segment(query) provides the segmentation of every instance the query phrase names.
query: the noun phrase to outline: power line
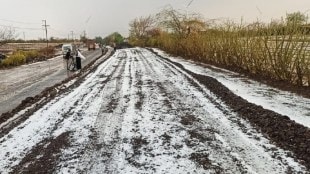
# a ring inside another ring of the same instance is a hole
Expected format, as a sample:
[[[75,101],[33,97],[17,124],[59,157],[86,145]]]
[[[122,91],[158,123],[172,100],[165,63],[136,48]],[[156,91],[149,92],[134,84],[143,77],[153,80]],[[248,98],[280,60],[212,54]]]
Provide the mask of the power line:
[[[194,0],[192,0],[188,3],[187,7],[188,7],[192,4]]]
[[[85,22],[87,24],[90,20],[92,16],[89,16]]]
[[[262,15],[262,12],[258,6],[256,6],[256,8],[260,15]]]
[[[24,24],[31,25],[36,25],[41,23],[37,23],[25,22],[18,21],[6,19],[0,19],[2,21],[4,21],[14,23]]]
[[[0,24],[0,26],[10,28],[18,29],[31,30],[42,30],[42,28],[33,28],[21,27],[17,27],[13,26],[5,25]]]
[[[58,33],[59,34],[63,36],[67,36],[67,32],[59,30],[57,30],[53,28],[49,27],[49,29],[53,31]]]

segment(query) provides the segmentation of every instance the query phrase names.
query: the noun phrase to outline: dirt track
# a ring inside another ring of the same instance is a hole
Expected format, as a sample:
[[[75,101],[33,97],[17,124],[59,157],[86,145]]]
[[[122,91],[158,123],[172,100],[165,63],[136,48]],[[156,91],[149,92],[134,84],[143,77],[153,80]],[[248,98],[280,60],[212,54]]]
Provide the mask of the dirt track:
[[[206,173],[306,173],[307,169],[303,165],[307,164],[309,144],[309,129],[285,119],[273,112],[246,102],[234,95],[214,79],[207,77],[200,76],[185,69],[180,65],[160,57],[145,49],[127,49],[118,51],[114,55],[88,74],[76,87],[67,89],[33,113],[29,118],[0,139],[0,169],[4,173],[31,173],[35,172],[60,173],[66,172],[73,173]],[[262,121],[268,119],[270,115],[279,124],[289,124],[288,134],[302,129],[305,139],[297,141],[299,132],[287,137],[296,141],[284,143],[286,137],[277,138],[282,134],[272,135],[279,128]],[[295,148],[291,146],[303,147],[305,157]],[[249,120],[256,113],[265,114],[263,118],[256,117]],[[285,151],[280,148],[294,152]]]

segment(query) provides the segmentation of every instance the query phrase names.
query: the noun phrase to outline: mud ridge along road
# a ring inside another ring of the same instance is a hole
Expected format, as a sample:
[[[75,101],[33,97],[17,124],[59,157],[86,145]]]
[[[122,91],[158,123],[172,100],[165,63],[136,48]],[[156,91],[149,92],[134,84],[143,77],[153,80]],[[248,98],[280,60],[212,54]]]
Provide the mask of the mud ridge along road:
[[[16,125],[0,136],[0,173],[178,173],[309,173],[309,143],[310,135],[309,128],[294,122],[287,117],[248,102],[235,94],[215,79],[208,76],[194,73],[181,65],[146,49],[138,48],[130,48],[116,51],[110,58],[98,61],[81,79],[64,82],[61,88],[57,88],[58,93],[41,106],[39,101],[32,103],[28,108],[11,117],[22,117],[24,113],[28,115],[24,121]],[[289,127],[288,131],[279,130],[285,125]],[[45,96],[44,100],[50,96]],[[287,135],[281,134],[282,131]]]

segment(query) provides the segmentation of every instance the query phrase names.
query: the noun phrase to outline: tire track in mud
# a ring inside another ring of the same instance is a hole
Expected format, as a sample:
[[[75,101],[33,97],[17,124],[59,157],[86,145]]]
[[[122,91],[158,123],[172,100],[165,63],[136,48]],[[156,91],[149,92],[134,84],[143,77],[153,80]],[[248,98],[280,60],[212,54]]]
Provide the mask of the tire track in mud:
[[[122,88],[125,82],[124,78],[128,78],[127,82],[130,84],[129,76],[125,77],[124,73],[126,68],[130,70],[131,68],[131,58],[125,58],[119,57],[119,66],[116,67],[114,72],[106,83],[105,88],[100,90],[110,91],[102,96],[102,97],[109,100],[104,101],[102,105],[98,114],[94,128],[92,137],[91,142],[86,149],[86,154],[82,157],[81,168],[77,170],[80,173],[90,172],[91,173],[109,173],[113,172],[116,164],[115,157],[118,153],[121,140],[119,135],[121,128],[123,118],[121,114],[127,109],[126,103],[128,103],[129,98],[123,94]],[[98,164],[98,160],[100,161]]]
[[[72,153],[68,156],[64,155],[63,161],[61,165],[62,171],[65,171],[77,173],[84,173],[88,170],[82,167],[88,166],[83,163],[85,159],[89,159],[89,154],[92,150],[101,151],[99,150],[105,146],[97,142],[98,136],[99,138],[101,133],[100,126],[98,129],[98,123],[102,114],[103,110],[108,113],[112,113],[115,108],[117,108],[118,102],[118,98],[114,94],[118,93],[107,93],[110,95],[107,95],[103,92],[108,89],[110,84],[114,79],[118,79],[118,76],[124,68],[126,62],[123,60],[125,59],[113,58],[118,60],[112,64],[106,66],[112,66],[113,70],[108,75],[104,75],[104,69],[97,74],[100,79],[96,82],[102,85],[96,87],[102,92],[92,95],[95,98],[109,99],[109,101],[104,101],[104,103],[96,103],[89,101],[83,105],[81,109],[76,112],[81,114],[80,116],[84,115],[83,112],[85,110],[92,104],[97,104],[102,107],[96,115],[96,119],[93,126],[89,128],[90,134],[88,138],[90,142],[86,144],[76,144],[76,147],[73,147],[75,152],[74,158],[80,161],[78,166],[75,161],[75,163],[66,163],[66,161],[72,160]],[[108,102],[106,108],[104,109],[106,102]],[[94,158],[93,160],[99,160]],[[92,163],[89,160],[88,163]]]
[[[134,59],[133,64],[133,70],[131,74],[133,75],[132,79],[131,100],[131,107],[127,110],[135,116],[128,121],[131,127],[126,129],[131,131],[131,136],[127,136],[123,137],[123,143],[128,145],[130,147],[123,146],[123,149],[125,149],[125,160],[129,163],[127,164],[136,168],[154,172],[154,167],[148,164],[144,161],[141,161],[141,156],[143,152],[150,156],[155,156],[150,152],[152,148],[146,148],[149,144],[148,137],[144,136],[141,132],[141,125],[140,127],[141,121],[146,116],[141,112],[143,111],[146,98],[147,98],[145,92],[143,91],[143,87],[145,83],[143,77],[147,72],[144,71],[139,55],[135,50],[131,50],[131,55]]]
[[[166,114],[168,111],[173,109],[171,105],[167,106],[166,104],[170,105],[169,97],[161,83],[162,82],[158,82],[158,72],[154,70],[151,62],[146,61],[144,55],[138,54],[138,63],[139,70],[136,72],[143,71],[143,79],[144,85],[142,87],[137,87],[137,92],[141,89],[145,96],[145,105],[142,105],[142,113],[137,113],[136,119],[132,119],[132,124],[138,126],[138,127],[133,126],[136,134],[132,136],[131,142],[132,146],[132,152],[127,151],[132,154],[127,160],[131,166],[132,165],[137,168],[140,168],[141,172],[145,171],[159,172],[156,165],[151,161],[141,161],[141,155],[145,154],[151,158],[155,158],[157,156],[161,156],[168,155],[175,156],[175,161],[179,160],[183,157],[176,155],[179,153],[172,153],[168,151],[172,148],[177,150],[181,150],[183,145],[181,144],[174,144],[170,143],[172,136],[177,136],[177,134],[169,133],[170,132],[177,132],[173,129],[180,129],[178,126],[174,125],[175,118],[173,118],[176,112],[170,115]],[[141,122],[152,122],[156,124],[168,126],[170,129],[163,131],[160,126],[149,127],[151,133],[150,137],[154,137],[155,132],[163,132],[160,136],[155,135],[157,139],[151,139],[146,135],[142,133],[145,128]],[[151,113],[152,117],[147,117],[149,116],[143,114],[148,107],[151,107],[148,105],[157,105],[158,109],[156,109],[155,113]],[[156,151],[156,147],[153,147],[154,144],[159,144],[163,147],[166,154],[161,154]],[[139,82],[139,78],[137,81]]]
[[[117,90],[113,93],[119,93],[120,98],[120,102],[119,108],[115,108],[112,120],[107,114],[107,118],[105,120],[101,120],[101,122],[105,122],[110,118],[110,120],[105,125],[105,126],[109,123],[113,124],[118,123],[118,125],[108,127],[114,131],[110,137],[105,137],[105,142],[107,142],[104,153],[102,154],[107,154],[107,157],[104,161],[104,166],[102,163],[102,167],[97,167],[97,172],[102,171],[102,170],[106,173],[117,173],[124,168],[119,162],[120,159],[127,161],[129,165],[137,167],[141,167],[144,165],[136,161],[138,157],[139,159],[140,149],[143,145],[148,143],[139,134],[139,129],[138,124],[140,116],[136,115],[136,110],[141,110],[143,103],[142,85],[143,83],[141,78],[142,76],[142,72],[138,70],[137,59],[134,55],[133,57],[131,51],[127,51],[127,59],[128,64],[125,69],[124,75],[121,80],[125,80],[122,83],[123,91]],[[123,136],[124,129],[129,128],[121,122],[132,125],[132,129],[127,130],[134,135],[129,138]],[[137,117],[130,121],[124,121],[125,118],[128,111],[132,114],[135,114]],[[123,144],[127,144],[132,148],[130,149],[124,150]],[[120,74],[122,74],[123,69]]]
[[[310,129],[291,120],[287,117],[270,110],[261,107],[251,103],[245,100],[233,93],[227,88],[215,79],[210,77],[194,73],[186,69],[180,64],[172,61],[168,59],[161,56],[157,56],[164,59],[168,63],[173,64],[192,76],[209,89],[215,94],[227,105],[235,112],[241,117],[247,120],[255,127],[259,130],[269,139],[275,144],[281,148],[293,152],[294,154],[289,153],[288,151],[287,156],[294,158],[302,164],[306,166],[310,171],[310,153],[309,149],[310,145]]]
[[[266,140],[265,138],[259,137],[264,135],[257,136],[258,132],[260,134],[259,132],[255,130],[252,126],[247,125],[245,120],[240,119],[237,115],[232,116],[230,113],[234,112],[236,110],[231,110],[227,108],[224,103],[220,102],[219,104],[214,98],[206,96],[209,94],[205,94],[206,98],[210,99],[210,100],[218,109],[223,110],[228,119],[240,127],[241,130],[251,138],[257,140],[264,139],[267,144],[271,143],[267,140],[269,138],[268,135]],[[285,158],[283,161],[283,157],[292,157],[290,152],[285,152],[281,149],[279,150],[278,151],[276,146],[272,147],[268,147],[263,144],[259,146],[261,146],[264,148],[266,152],[269,152],[272,157],[273,158],[279,160],[285,165],[287,166],[286,172],[290,173],[292,172],[296,172],[296,170],[295,170],[288,165],[289,162]],[[203,92],[201,85],[199,85],[200,81],[194,81],[191,76],[192,74],[188,71],[186,70],[182,72],[183,68],[177,70],[182,73],[183,73],[186,78],[200,91]],[[160,60],[164,63],[167,63],[173,69],[177,69],[174,65],[174,63],[166,59],[162,60]],[[303,165],[302,168],[304,168]]]
[[[194,79],[191,75],[184,71],[175,67],[170,61],[160,60],[161,59],[156,59],[156,61],[162,64],[163,64],[163,66],[170,70],[170,72],[176,75],[177,74],[183,74],[183,77],[187,79],[190,84],[194,86],[197,90],[201,92],[204,96],[206,98],[220,110],[226,115],[229,120],[237,124],[244,133],[250,136],[251,136],[256,133],[258,132],[254,130],[245,125],[245,122],[240,120],[241,119],[237,116],[234,116],[229,113],[233,112],[222,102],[217,100],[217,98],[211,91],[207,89],[202,87],[202,85],[200,85],[199,81],[195,80]],[[254,136],[253,138],[259,138]],[[156,54],[153,55],[157,56]]]
[[[230,138],[230,134],[225,133],[225,130],[231,131],[231,127],[225,127],[225,129],[219,132],[217,127],[205,121],[199,121],[202,123],[200,128],[196,126],[197,129],[193,129],[188,131],[190,135],[191,140],[187,142],[192,142],[192,138],[196,138],[200,143],[205,141],[209,135],[214,142],[218,142],[210,146],[210,142],[207,142],[208,147],[213,146],[213,153],[216,151],[223,154],[217,154],[225,158],[225,156],[229,156],[226,158],[231,158],[231,163],[238,168],[239,172],[244,171],[249,171],[252,166],[255,170],[255,165],[251,164],[251,160],[246,153],[240,153],[240,158],[233,153],[241,151],[249,151],[247,152],[255,151],[255,146],[251,147],[243,146],[238,145],[238,142],[226,142],[221,140],[224,138]],[[277,162],[276,158],[281,158],[283,155],[283,151],[278,151],[273,147],[263,147],[266,145],[260,143],[260,137],[257,136],[258,132],[254,128],[250,126],[244,121],[239,121],[238,117],[233,114],[228,114],[233,112],[224,106],[222,102],[219,102],[214,99],[212,95],[208,96],[210,92],[205,92],[197,82],[190,78],[188,74],[176,68],[168,62],[163,61],[157,58],[156,62],[160,64],[164,68],[154,68],[156,69],[166,69],[167,73],[156,72],[152,74],[177,74],[185,79],[190,84],[195,88],[201,93],[203,94],[203,97],[209,99],[204,102],[211,102],[221,113],[225,117],[233,123],[237,124],[237,126],[240,126],[241,131],[248,135],[247,137],[254,140],[257,140],[256,145],[258,147],[265,152],[268,151],[269,155],[262,157],[258,157],[256,160],[268,158],[273,155],[274,159],[267,159],[271,162]],[[178,108],[184,108],[184,105],[177,104],[185,101],[181,99],[172,98],[174,96],[180,96],[184,95],[183,90],[176,92],[178,88],[176,87],[174,91],[172,90],[170,91],[171,95],[167,98]],[[198,164],[202,165],[202,157],[209,156],[203,153],[193,153],[190,159],[195,160]],[[279,160],[283,163],[278,166],[278,170],[283,171],[285,167],[287,171],[293,171],[288,165],[286,160]],[[223,142],[224,144],[231,143],[235,146],[229,147],[234,149],[230,149],[226,152],[224,152],[228,149],[222,150],[216,148],[223,146]],[[163,90],[174,85],[172,80],[169,85],[166,80],[164,83],[165,87],[160,87],[162,94],[166,92]],[[201,115],[188,115],[193,117],[194,118],[201,118],[204,114],[201,110]],[[145,64],[146,66],[153,66],[157,63],[152,64],[153,61],[147,61]],[[220,167],[216,166],[211,166],[217,172],[221,171]],[[217,118],[211,118],[215,123],[220,122],[215,119],[221,119],[221,117]],[[268,165],[264,164],[269,167],[269,171],[273,171],[273,166]],[[231,170],[228,168],[232,166],[221,167],[222,169]],[[263,141],[269,145],[269,142],[263,138],[262,142]],[[209,165],[210,161],[206,161],[205,165]],[[239,131],[233,129],[233,132],[237,133]],[[209,125],[208,129],[205,128],[205,125]],[[261,168],[256,170],[265,171]],[[206,132],[209,134],[206,139]],[[167,76],[168,80],[172,76]],[[162,86],[159,82],[157,86]],[[199,108],[199,103],[197,103],[197,108]],[[192,102],[188,101],[185,105]],[[174,73],[170,73],[169,71],[174,71]],[[155,69],[151,67],[149,68],[153,70]],[[189,116],[185,114],[185,118]],[[281,153],[280,156],[276,154]],[[163,95],[167,97],[167,94]],[[205,113],[208,113],[207,109]],[[236,137],[234,134],[232,137]],[[243,148],[249,148],[247,150]],[[262,164],[261,167],[265,167]],[[218,136],[223,135],[224,137]],[[222,125],[214,124],[220,126]],[[190,146],[192,144],[187,144]],[[147,58],[144,60],[148,60]]]
[[[46,172],[65,173],[186,173],[277,173],[293,173],[297,171],[293,168],[292,170],[281,160],[272,159],[270,153],[265,152],[263,146],[270,148],[277,148],[270,145],[261,137],[255,140],[256,131],[244,121],[240,121],[239,127],[232,120],[237,120],[237,116],[197,80],[193,79],[191,74],[169,62],[156,56],[144,49],[135,48],[118,51],[127,53],[127,57],[113,57],[92,74],[75,90],[70,91],[61,97],[57,98],[43,108],[46,112],[57,103],[62,109],[52,110],[51,118],[57,117],[52,126],[46,131],[44,137],[33,146],[32,151],[26,155],[15,167],[15,171],[32,171],[42,165]],[[45,162],[50,160],[50,166],[45,166]],[[242,131],[254,134],[247,136]],[[50,150],[51,145],[55,145],[55,150]],[[282,157],[280,153],[273,158]],[[29,164],[33,159],[35,163]],[[279,153],[276,149],[274,153]]]
[[[174,85],[172,81],[166,80],[161,83],[157,75],[156,80],[152,82],[159,91],[159,94],[164,97],[162,105],[163,108],[166,108],[166,112],[175,117],[168,120],[182,123],[171,128],[174,132],[179,133],[182,131],[186,131],[188,135],[184,140],[184,144],[189,147],[193,149],[193,151],[190,155],[185,157],[195,162],[205,170],[209,172],[221,173],[225,172],[224,171],[223,167],[215,164],[209,158],[210,148],[218,150],[220,146],[216,143],[212,143],[215,139],[217,132],[211,128],[206,128],[201,119],[199,119],[200,115],[194,115],[196,108],[202,107],[197,103],[193,105],[194,102],[181,100],[183,99],[177,96],[183,96],[184,92],[177,88],[171,89]],[[171,74],[176,76],[177,75],[181,75],[184,73],[172,68],[167,64],[156,59],[155,61],[161,65],[166,71],[165,73],[166,79],[172,78]],[[149,68],[150,74],[159,74],[159,72],[155,70],[156,63],[151,62],[147,60],[148,59],[143,55],[143,64]],[[240,172],[245,171],[246,168],[242,166],[241,161],[234,159],[234,163],[237,168],[234,172]],[[161,136],[165,142],[166,145],[169,144],[169,140],[172,136],[166,133]],[[159,121],[166,121],[168,118],[158,118]],[[208,149],[200,145],[206,143],[207,143]]]

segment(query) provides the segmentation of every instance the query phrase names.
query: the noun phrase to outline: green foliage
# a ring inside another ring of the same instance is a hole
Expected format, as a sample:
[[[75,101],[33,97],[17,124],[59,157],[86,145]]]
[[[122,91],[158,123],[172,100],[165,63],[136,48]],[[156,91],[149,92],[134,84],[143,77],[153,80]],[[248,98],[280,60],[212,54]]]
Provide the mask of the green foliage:
[[[40,61],[45,60],[49,57],[50,57],[54,56],[55,52],[55,48],[53,47],[48,47],[50,48],[46,48],[38,50],[24,51],[17,51],[12,54],[2,61],[0,63],[0,68],[5,68],[22,65],[28,63]]]
[[[120,44],[124,42],[124,39],[122,35],[117,32],[115,32],[109,35],[103,39],[103,44],[108,45],[112,45],[113,43],[118,44]]]
[[[41,56],[39,52],[40,51],[34,50],[30,51],[27,51],[23,52],[23,53],[27,59],[34,59],[39,57],[40,56]]]
[[[286,19],[287,23],[299,25],[305,24],[307,22],[308,18],[306,15],[300,12],[293,12],[295,13],[290,13],[286,15]]]
[[[24,64],[26,61],[26,57],[23,52],[19,51],[15,53],[5,59],[1,62],[1,66],[5,67],[16,66]]]
[[[96,37],[95,38],[95,42],[100,44],[104,44],[104,41],[102,37],[100,36]]]

